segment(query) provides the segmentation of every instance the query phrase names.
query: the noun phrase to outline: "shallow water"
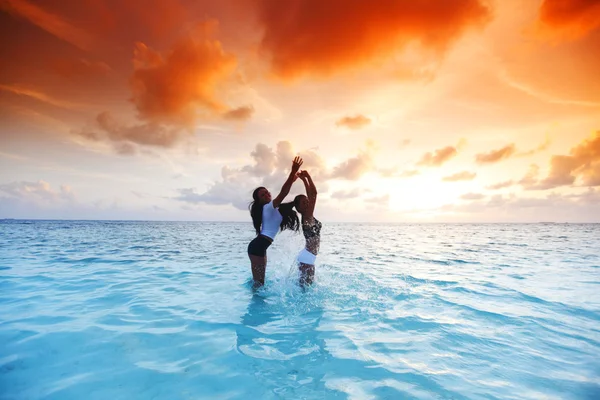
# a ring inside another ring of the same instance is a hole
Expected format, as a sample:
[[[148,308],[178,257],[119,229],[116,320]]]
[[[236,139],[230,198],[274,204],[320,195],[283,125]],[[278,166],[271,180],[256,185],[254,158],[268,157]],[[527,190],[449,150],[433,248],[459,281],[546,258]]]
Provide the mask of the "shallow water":
[[[0,223],[0,399],[404,399],[452,398],[457,399],[600,399],[600,225],[552,224],[418,224],[410,225],[324,224],[315,285],[304,293],[298,286],[293,260],[303,243],[302,236],[283,232],[269,249],[266,287],[256,292],[252,291],[246,247],[253,235],[250,223],[8,221]]]

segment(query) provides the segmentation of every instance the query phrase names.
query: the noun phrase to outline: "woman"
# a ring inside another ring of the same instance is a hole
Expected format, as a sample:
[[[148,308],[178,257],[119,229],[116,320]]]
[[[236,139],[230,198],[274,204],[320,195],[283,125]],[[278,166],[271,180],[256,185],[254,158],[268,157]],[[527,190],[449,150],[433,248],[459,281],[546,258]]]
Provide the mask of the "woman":
[[[299,157],[294,157],[291,171],[279,194],[275,199],[271,200],[271,195],[269,191],[263,187],[256,188],[253,193],[253,201],[250,205],[250,212],[257,237],[250,242],[248,248],[248,254],[250,259],[253,278],[256,286],[260,286],[264,285],[266,266],[267,262],[266,251],[271,244],[279,230],[291,229],[297,231],[299,228],[299,222],[296,213],[293,209],[293,203],[282,204],[283,199],[288,195],[293,183],[297,178],[298,170],[304,161]]]
[[[298,195],[294,200],[295,209],[302,215],[302,227],[306,242],[305,248],[300,253],[297,259],[299,264],[300,274],[300,284],[302,287],[312,284],[314,277],[316,256],[319,250],[320,244],[320,232],[322,225],[313,215],[317,197],[317,191],[311,177],[307,171],[303,170],[299,175],[305,186],[307,195]]]

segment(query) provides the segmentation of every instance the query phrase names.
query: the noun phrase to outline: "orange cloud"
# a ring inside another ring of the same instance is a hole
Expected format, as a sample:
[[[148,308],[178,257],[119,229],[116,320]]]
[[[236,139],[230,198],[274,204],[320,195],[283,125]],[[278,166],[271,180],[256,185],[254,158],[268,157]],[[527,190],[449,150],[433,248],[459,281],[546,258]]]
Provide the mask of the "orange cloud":
[[[92,36],[85,31],[76,27],[59,15],[47,11],[39,6],[24,0],[2,0],[0,3],[0,8],[12,14],[26,19],[35,25],[57,37],[83,50],[91,50],[93,42]]]
[[[17,95],[26,96],[45,103],[49,104],[53,106],[62,108],[67,109],[76,109],[81,108],[86,106],[84,105],[67,101],[55,98],[52,96],[38,90],[29,88],[19,85],[8,85],[0,84],[0,90],[6,91]]]
[[[336,126],[345,127],[356,130],[361,128],[371,123],[371,119],[370,119],[360,114],[352,117],[347,116],[342,118],[336,122]]]
[[[524,152],[517,154],[517,156],[523,157],[533,155],[539,152],[546,150],[549,146],[551,142],[549,137],[546,137],[546,139],[544,142],[534,149]]]
[[[487,153],[481,153],[476,155],[476,162],[479,164],[494,163],[510,157],[515,153],[516,149],[514,144],[510,144],[500,149],[491,151]]]
[[[357,156],[349,159],[341,163],[332,170],[331,178],[336,178],[352,180],[357,180],[366,173],[371,171],[373,168],[373,161],[371,155],[366,152],[362,152]]]
[[[452,146],[448,146],[443,148],[435,150],[434,154],[430,152],[424,154],[421,159],[416,165],[423,166],[440,166],[444,163],[458,154],[456,148]]]
[[[473,180],[476,176],[476,173],[472,173],[467,171],[464,171],[442,178],[442,181],[448,182],[463,181]]]
[[[135,25],[142,28],[151,39],[159,39],[179,29],[191,10],[184,8],[180,0],[154,0],[150,1],[144,0],[130,0],[123,2],[115,2],[112,6],[113,10],[109,10],[104,0],[94,0],[97,4],[98,8],[104,7],[106,18],[109,23],[105,23],[104,28],[109,32],[116,27],[122,26],[126,26],[128,21],[135,21]]]
[[[148,41],[163,40],[179,32],[195,8],[184,8],[179,0],[129,0],[124,2],[100,0],[64,0],[56,2],[43,2],[28,0],[1,0],[0,7],[13,15],[23,18],[56,37],[84,50],[91,52],[101,47],[108,49],[117,46],[126,46],[135,41]],[[211,15],[208,5],[200,4],[199,15]]]
[[[600,27],[600,3],[596,0],[544,0],[540,7],[539,18],[543,31],[550,34],[559,35],[568,39],[577,39],[585,36]]]
[[[524,177],[520,180],[519,179],[518,184],[522,185],[525,189],[530,189],[534,188],[537,183],[538,179],[539,171],[539,166],[535,164],[531,164],[529,167],[528,171]]]
[[[470,26],[483,24],[490,18],[490,12],[482,0],[452,0],[443,2],[382,0],[374,2],[367,2],[360,0],[293,0],[281,1],[257,0],[259,20],[265,32],[260,47],[270,55],[272,71],[281,78],[287,79],[307,74],[323,76],[330,75],[340,70],[362,66],[370,62],[388,59],[411,43],[419,43],[422,47],[441,54]]]
[[[137,43],[134,55],[134,72],[130,82],[133,95],[132,99],[141,118],[154,122],[165,122],[189,126],[199,118],[210,118],[227,112],[227,107],[218,100],[216,93],[218,88],[230,78],[236,66],[236,57],[224,51],[220,42],[210,38],[216,27],[216,21],[209,21],[198,25],[195,34],[183,38],[164,56],[141,43]]]
[[[150,123],[135,125],[125,125],[116,120],[110,112],[106,111],[99,114],[96,118],[96,126],[92,128],[85,128],[75,133],[87,139],[95,141],[108,140],[115,142],[114,147],[117,152],[121,154],[135,154],[135,147],[132,143],[162,147],[171,147],[181,139],[184,135],[184,131],[180,129],[166,127],[162,125],[154,123]]]
[[[238,108],[232,109],[223,114],[223,118],[227,120],[238,121],[244,121],[249,120],[254,112],[254,108],[251,106],[244,106]]]
[[[600,131],[597,132],[570,150],[570,155],[554,155],[551,160],[551,168],[549,174],[539,185],[541,189],[547,189],[571,184],[575,183],[576,179],[580,179],[583,185],[590,186],[600,186]]]

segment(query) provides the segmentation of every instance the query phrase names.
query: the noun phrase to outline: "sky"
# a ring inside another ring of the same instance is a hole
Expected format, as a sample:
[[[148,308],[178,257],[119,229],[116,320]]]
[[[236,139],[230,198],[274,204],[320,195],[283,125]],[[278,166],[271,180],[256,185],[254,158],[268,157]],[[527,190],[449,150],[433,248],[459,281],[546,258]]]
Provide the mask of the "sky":
[[[276,195],[289,173],[293,157],[300,154],[320,193],[315,213],[322,221],[375,222],[600,222],[600,0],[380,0],[373,2],[358,0],[200,0],[0,0],[0,218],[250,221],[248,207],[253,189],[263,185]],[[287,199],[305,191],[298,180]]]

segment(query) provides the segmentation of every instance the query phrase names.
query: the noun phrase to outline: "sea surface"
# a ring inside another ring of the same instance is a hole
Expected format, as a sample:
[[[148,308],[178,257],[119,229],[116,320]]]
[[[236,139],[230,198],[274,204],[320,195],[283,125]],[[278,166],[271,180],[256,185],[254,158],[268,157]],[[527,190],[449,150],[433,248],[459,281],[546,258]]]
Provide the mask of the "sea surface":
[[[303,245],[302,235],[283,232],[268,250],[267,285],[254,292],[246,249],[253,236],[251,223],[52,221],[14,221],[0,222],[0,399],[580,399],[600,399],[600,224],[337,224],[324,222],[321,249],[316,268],[316,283],[306,291],[300,290],[294,258]]]

